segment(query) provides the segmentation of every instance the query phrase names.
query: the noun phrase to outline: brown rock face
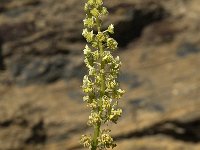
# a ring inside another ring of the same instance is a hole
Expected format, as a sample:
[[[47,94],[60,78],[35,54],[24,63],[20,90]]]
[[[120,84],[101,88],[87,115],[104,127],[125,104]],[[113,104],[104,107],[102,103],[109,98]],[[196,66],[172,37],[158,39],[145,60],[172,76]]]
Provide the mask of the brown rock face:
[[[79,144],[80,135],[91,130],[86,125],[89,112],[82,100],[81,83],[82,78],[86,71],[83,62],[82,50],[86,42],[81,35],[83,26],[82,21],[84,17],[83,7],[84,1],[76,0],[0,0],[0,150],[75,150],[82,149]],[[104,1],[109,10],[110,14],[105,20],[105,27],[110,23],[115,23],[115,37],[119,43],[119,51],[115,54],[120,56],[123,63],[120,79],[121,84],[126,91],[124,98],[120,103],[123,108],[123,116],[117,125],[110,125],[118,145],[117,150],[200,150],[200,69],[200,47],[199,8],[200,2],[196,0],[129,0],[119,1],[115,0],[109,1]]]

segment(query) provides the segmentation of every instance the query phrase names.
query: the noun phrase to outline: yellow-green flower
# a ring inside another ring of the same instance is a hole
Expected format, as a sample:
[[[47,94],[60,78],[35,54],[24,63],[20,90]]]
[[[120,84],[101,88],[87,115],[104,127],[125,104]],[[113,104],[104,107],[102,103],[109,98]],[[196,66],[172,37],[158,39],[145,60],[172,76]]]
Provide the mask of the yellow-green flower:
[[[87,103],[87,106],[91,109],[91,113],[88,120],[88,125],[94,128],[94,133],[91,135],[83,135],[81,139],[82,145],[90,150],[104,150],[108,148],[114,148],[116,145],[110,135],[110,129],[103,129],[102,125],[109,122],[117,123],[118,118],[122,115],[122,109],[118,108],[118,101],[125,92],[119,88],[119,84],[117,79],[119,74],[119,71],[121,64],[119,57],[113,57],[111,51],[117,49],[118,42],[109,35],[114,33],[114,25],[112,24],[108,26],[107,30],[102,31],[102,17],[108,14],[107,8],[103,6],[103,0],[88,0],[84,7],[86,13],[86,17],[83,21],[84,27],[82,34],[83,36],[89,44],[85,46],[83,52],[85,57],[84,61],[86,66],[88,69],[88,75],[84,75],[82,88],[85,95],[82,100]]]

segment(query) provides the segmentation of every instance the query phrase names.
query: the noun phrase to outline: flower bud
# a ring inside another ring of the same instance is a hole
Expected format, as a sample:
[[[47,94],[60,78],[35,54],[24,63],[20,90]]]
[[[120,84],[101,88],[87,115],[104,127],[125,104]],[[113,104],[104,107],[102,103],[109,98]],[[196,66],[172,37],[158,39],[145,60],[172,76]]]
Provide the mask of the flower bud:
[[[107,41],[107,47],[110,49],[115,50],[117,47],[118,43],[112,38],[108,38]]]
[[[109,33],[113,34],[114,32],[114,27],[112,23],[111,26],[110,24],[107,30]]]

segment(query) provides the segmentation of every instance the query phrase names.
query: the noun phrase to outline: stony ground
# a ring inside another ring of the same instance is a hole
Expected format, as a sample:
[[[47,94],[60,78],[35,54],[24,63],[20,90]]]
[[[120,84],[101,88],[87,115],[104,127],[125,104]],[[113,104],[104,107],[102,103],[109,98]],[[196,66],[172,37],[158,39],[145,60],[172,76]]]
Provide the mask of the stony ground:
[[[81,35],[82,25],[82,20],[84,16],[82,9],[84,1],[74,0],[0,0],[0,150],[81,150],[82,148],[78,143],[80,135],[91,130],[85,125],[89,112],[82,100],[83,95],[80,88],[82,78],[85,73],[82,52],[85,42]],[[112,133],[118,144],[117,150],[200,150],[200,144],[200,47],[199,24],[200,0],[127,0],[120,1],[114,0],[111,2],[106,0],[106,5],[109,9],[110,13],[109,19],[105,19],[105,26],[112,22],[116,28],[116,33],[114,37],[118,40],[120,48],[116,54],[121,57],[123,64],[120,79],[122,87],[127,91],[120,104],[123,108],[123,116],[117,125],[111,125]]]

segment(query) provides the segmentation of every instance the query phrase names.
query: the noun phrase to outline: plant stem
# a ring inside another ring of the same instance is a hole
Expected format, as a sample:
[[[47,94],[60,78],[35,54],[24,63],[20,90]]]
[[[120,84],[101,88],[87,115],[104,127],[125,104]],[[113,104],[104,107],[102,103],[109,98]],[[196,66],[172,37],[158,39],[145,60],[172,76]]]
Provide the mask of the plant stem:
[[[91,150],[97,150],[98,140],[98,138],[99,136],[101,123],[98,123],[98,124],[94,126],[94,129],[93,142]],[[100,100],[101,100],[103,96],[105,92],[105,75],[103,72],[101,75],[101,83]],[[104,52],[102,44],[99,40],[98,42],[98,49],[100,53],[101,61],[101,66],[100,70],[104,70],[105,66],[103,61],[102,60],[103,52]],[[101,26],[99,22],[99,19],[96,20],[97,26],[98,33],[99,32],[101,32]],[[100,108],[96,110],[101,113],[99,114],[101,114],[102,108]],[[102,103],[101,101],[99,102]]]
[[[94,129],[94,133],[93,142],[91,150],[96,150],[97,148],[98,143],[98,139],[97,139],[99,135],[100,129],[100,124],[99,124],[95,126]]]
[[[103,47],[102,42],[98,41],[98,48],[100,53],[101,61],[101,68],[100,69],[105,71],[105,65],[103,61],[102,60],[104,50]],[[100,93],[101,98],[102,98],[105,92],[105,74],[106,73],[102,72],[101,77],[101,95]],[[101,26],[100,21],[97,17],[96,21],[97,25],[97,31],[100,32],[101,32]]]

